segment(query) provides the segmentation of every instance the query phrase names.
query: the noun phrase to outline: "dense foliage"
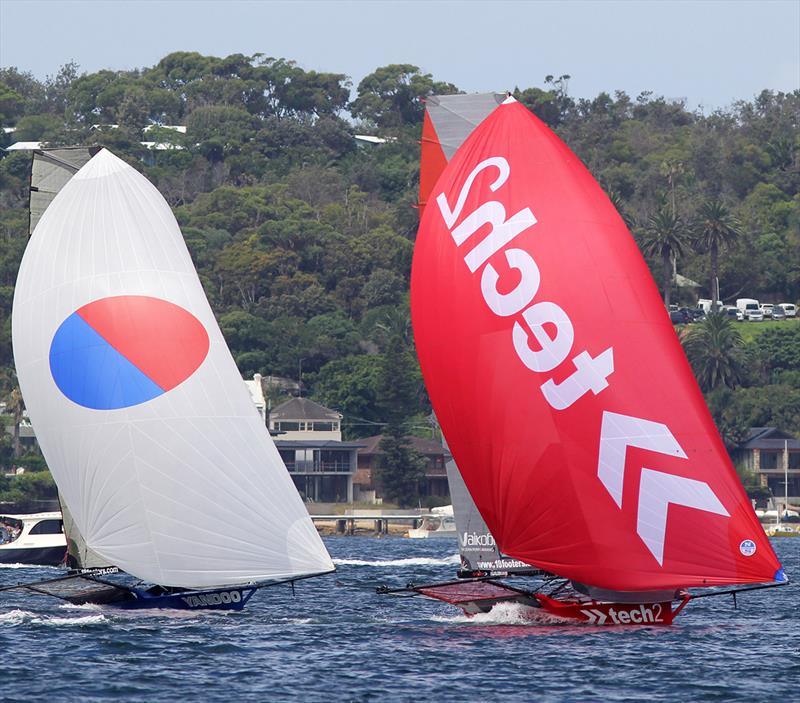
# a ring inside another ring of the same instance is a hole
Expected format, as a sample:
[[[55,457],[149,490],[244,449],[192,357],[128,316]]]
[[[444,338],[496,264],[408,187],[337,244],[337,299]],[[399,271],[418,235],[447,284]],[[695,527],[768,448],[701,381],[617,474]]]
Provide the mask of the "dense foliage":
[[[345,413],[348,436],[373,434],[384,423],[403,423],[386,401],[386,354],[413,353],[408,310],[409,271],[417,222],[418,146],[425,95],[459,90],[407,64],[380,67],[360,82],[351,101],[351,83],[346,75],[303,70],[293,62],[261,55],[217,57],[177,51],[146,70],[82,73],[70,63],[42,83],[18,68],[0,68],[0,123],[17,130],[2,136],[6,143],[37,139],[52,145],[103,144],[142,170],[172,204],[208,295],[242,373],[301,377],[309,395]],[[575,100],[566,93],[569,76],[547,77],[541,87],[518,88],[514,94],[559,133],[601,182],[631,228],[668,299],[686,304],[710,295],[713,275],[719,276],[719,297],[726,302],[744,295],[777,303],[800,299],[800,95],[768,92],[706,115],[688,110],[683,102],[644,93],[634,98],[620,92]],[[740,357],[707,373],[717,419],[735,435],[746,422],[800,428],[798,364],[776,329],[751,349],[759,363],[743,364]],[[26,240],[29,152],[7,152],[0,161],[0,367],[6,367],[4,397],[13,387],[9,316],[16,272]],[[406,417],[430,412],[416,361],[396,367]],[[681,274],[704,285],[699,289],[669,288],[673,257]],[[355,140],[354,134],[377,134],[387,141],[373,144]],[[150,150],[141,141],[157,142],[181,148]],[[185,134],[167,126],[186,125]]]

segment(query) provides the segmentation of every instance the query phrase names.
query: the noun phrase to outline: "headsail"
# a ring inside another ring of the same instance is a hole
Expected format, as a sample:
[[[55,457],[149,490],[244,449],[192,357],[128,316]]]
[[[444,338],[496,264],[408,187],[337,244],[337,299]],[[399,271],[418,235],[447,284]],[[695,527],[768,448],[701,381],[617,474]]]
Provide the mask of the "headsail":
[[[467,137],[503,100],[504,96],[498,93],[478,93],[430,96],[426,100],[426,108],[423,124],[421,146],[419,202],[421,214],[438,179],[449,161]]]
[[[199,588],[281,580],[331,571],[334,567],[248,394],[210,308],[172,212],[160,194],[142,175],[104,149],[88,162],[57,195],[40,220],[22,260],[15,292],[12,326],[14,353],[21,389],[44,454],[62,495],[88,545],[107,561],[144,580],[167,586]]]
[[[504,553],[558,575],[605,589],[631,591],[783,580],[781,567],[752,509],[726,453],[640,252],[613,206],[583,165],[543,123],[511,98],[479,125],[448,164],[424,213],[416,245],[412,273],[412,315],[419,359],[434,409],[468,489]]]

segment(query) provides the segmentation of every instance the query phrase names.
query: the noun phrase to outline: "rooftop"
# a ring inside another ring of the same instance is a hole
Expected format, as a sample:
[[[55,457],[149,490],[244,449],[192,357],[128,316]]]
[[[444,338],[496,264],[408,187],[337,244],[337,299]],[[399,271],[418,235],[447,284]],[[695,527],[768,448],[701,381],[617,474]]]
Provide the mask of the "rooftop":
[[[361,449],[364,445],[358,441],[350,442],[344,442],[333,440],[290,440],[274,439],[274,443],[278,449],[351,449]]]
[[[778,449],[782,450],[785,446],[789,449],[794,450],[800,449],[800,441],[794,435],[774,427],[751,427],[738,447],[745,449]]]
[[[306,398],[299,397],[288,400],[272,409],[270,416],[270,421],[291,420],[325,420],[334,421],[342,419],[342,414]]]

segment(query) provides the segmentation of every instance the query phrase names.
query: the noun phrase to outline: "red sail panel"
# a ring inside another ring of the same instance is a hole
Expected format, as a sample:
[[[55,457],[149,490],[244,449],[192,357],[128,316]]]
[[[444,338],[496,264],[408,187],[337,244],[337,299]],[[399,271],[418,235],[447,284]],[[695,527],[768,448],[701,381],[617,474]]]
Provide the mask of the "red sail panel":
[[[439,177],[446,167],[447,161],[430,116],[427,109],[424,116],[422,133],[420,163],[419,205],[421,217],[429,196]]]
[[[481,123],[452,158],[433,191],[419,229],[412,271],[412,315],[419,358],[432,403],[456,462],[479,509],[504,553],[556,574],[602,588],[633,591],[781,580],[780,566],[735,473],[641,254],[614,207],[584,166],[548,128],[521,105],[510,99]]]

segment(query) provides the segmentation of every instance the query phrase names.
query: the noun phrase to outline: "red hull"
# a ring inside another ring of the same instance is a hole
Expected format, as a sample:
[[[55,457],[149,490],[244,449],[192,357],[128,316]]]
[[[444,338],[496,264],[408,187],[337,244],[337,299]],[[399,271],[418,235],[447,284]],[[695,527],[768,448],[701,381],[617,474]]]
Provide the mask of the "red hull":
[[[691,598],[685,597],[673,611],[671,601],[646,604],[631,604],[591,601],[557,600],[541,594],[536,594],[537,599],[545,611],[552,615],[597,625],[670,625]]]

